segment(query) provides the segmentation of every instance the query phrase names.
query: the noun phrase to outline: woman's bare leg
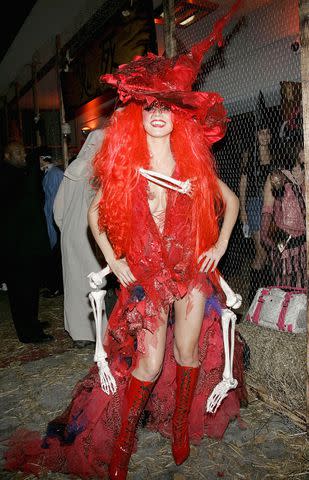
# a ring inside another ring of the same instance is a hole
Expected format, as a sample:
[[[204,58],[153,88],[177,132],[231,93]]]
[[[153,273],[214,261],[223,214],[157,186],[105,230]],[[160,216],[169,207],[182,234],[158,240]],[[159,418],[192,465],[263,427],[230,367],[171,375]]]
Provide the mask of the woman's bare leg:
[[[261,243],[260,235],[260,231],[255,231],[257,232],[253,232],[252,236],[254,241],[255,251],[255,257],[251,265],[253,269],[258,270],[262,270],[266,262],[267,254]]]
[[[190,453],[190,449],[188,427],[188,420],[190,411],[199,374],[199,362],[198,347],[200,332],[204,315],[205,297],[198,289],[193,289],[187,296],[175,303],[175,330],[174,353],[177,364],[176,369],[176,398],[175,407],[172,424],[173,434],[172,452],[177,465],[181,464],[186,460]]]
[[[204,315],[205,303],[205,295],[197,289],[194,289],[182,299],[175,302],[175,332],[174,353],[176,361],[179,365],[195,367],[199,366],[198,345],[199,337]]]
[[[155,382],[161,371],[164,355],[166,339],[167,318],[167,314],[162,314],[163,323],[159,327],[154,335],[147,331],[145,336],[146,348],[147,354],[139,356],[138,365],[132,373],[128,381],[124,404],[121,417],[121,430],[113,448],[113,453],[109,467],[109,478],[112,480],[123,480],[127,478],[128,467],[134,443],[136,429],[141,415],[146,404]]]
[[[168,314],[162,311],[161,317],[163,321],[159,328],[158,328],[154,334],[148,331],[146,332],[144,340],[146,344],[146,349],[147,351],[145,355],[139,354],[138,365],[132,373],[132,375],[140,380],[145,381],[154,382],[158,377],[161,371],[165,351],[167,323]]]

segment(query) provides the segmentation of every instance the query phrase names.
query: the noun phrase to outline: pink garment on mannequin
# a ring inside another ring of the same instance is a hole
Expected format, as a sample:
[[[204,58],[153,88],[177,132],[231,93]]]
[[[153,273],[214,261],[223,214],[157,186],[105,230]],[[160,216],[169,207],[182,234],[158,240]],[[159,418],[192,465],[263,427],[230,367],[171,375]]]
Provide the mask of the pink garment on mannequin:
[[[293,191],[293,186],[291,183],[287,182],[284,187],[285,190],[283,199],[276,199],[274,203],[274,207],[273,211],[274,217],[275,222],[278,227],[286,232],[293,237],[297,237],[305,233],[305,227],[304,218],[300,207],[299,202],[295,195]]]

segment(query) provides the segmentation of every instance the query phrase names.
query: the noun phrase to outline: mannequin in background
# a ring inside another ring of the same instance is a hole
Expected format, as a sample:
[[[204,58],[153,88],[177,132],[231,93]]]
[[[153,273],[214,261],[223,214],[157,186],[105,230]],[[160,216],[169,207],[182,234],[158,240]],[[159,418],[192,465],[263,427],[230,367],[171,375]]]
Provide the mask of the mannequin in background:
[[[61,244],[64,290],[64,322],[65,328],[72,338],[74,346],[81,348],[91,344],[95,341],[95,326],[92,320],[92,310],[88,300],[89,286],[87,275],[92,271],[100,270],[104,258],[99,261],[93,238],[88,226],[87,213],[95,192],[90,181],[92,175],[92,162],[97,151],[101,146],[103,139],[103,130],[95,130],[89,134],[79,153],[65,171],[63,179],[54,202],[54,219],[61,232]]]

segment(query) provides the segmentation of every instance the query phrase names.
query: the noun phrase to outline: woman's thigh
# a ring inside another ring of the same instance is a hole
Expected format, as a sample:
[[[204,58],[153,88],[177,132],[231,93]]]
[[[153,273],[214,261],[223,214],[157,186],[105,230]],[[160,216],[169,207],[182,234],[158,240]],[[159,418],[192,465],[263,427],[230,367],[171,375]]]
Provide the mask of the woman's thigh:
[[[180,300],[175,302],[175,340],[177,348],[189,349],[193,349],[197,347],[202,324],[204,316],[205,304],[205,296],[199,289],[195,288],[190,293]]]
[[[164,357],[166,341],[166,334],[168,313],[162,311],[161,316],[162,321],[160,325],[153,334],[146,329],[144,339],[143,337],[145,353],[139,353],[137,366],[133,373],[134,375],[143,380],[151,379],[159,374],[161,369]]]

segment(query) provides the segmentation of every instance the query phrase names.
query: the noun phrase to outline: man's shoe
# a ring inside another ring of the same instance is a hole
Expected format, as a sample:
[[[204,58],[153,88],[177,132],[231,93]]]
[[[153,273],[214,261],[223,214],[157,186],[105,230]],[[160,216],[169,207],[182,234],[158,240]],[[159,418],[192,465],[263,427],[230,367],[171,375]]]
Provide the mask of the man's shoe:
[[[53,298],[57,297],[61,295],[63,295],[63,293],[59,290],[57,290],[53,292],[49,290],[48,290],[44,292],[40,295],[44,298]]]
[[[42,329],[47,329],[51,327],[51,325],[49,321],[41,321],[39,322]]]
[[[47,334],[43,332],[43,333],[30,337],[23,337],[19,338],[20,342],[23,343],[28,344],[35,343],[33,344],[42,343],[46,343],[50,342],[54,340],[54,337],[51,335]]]

